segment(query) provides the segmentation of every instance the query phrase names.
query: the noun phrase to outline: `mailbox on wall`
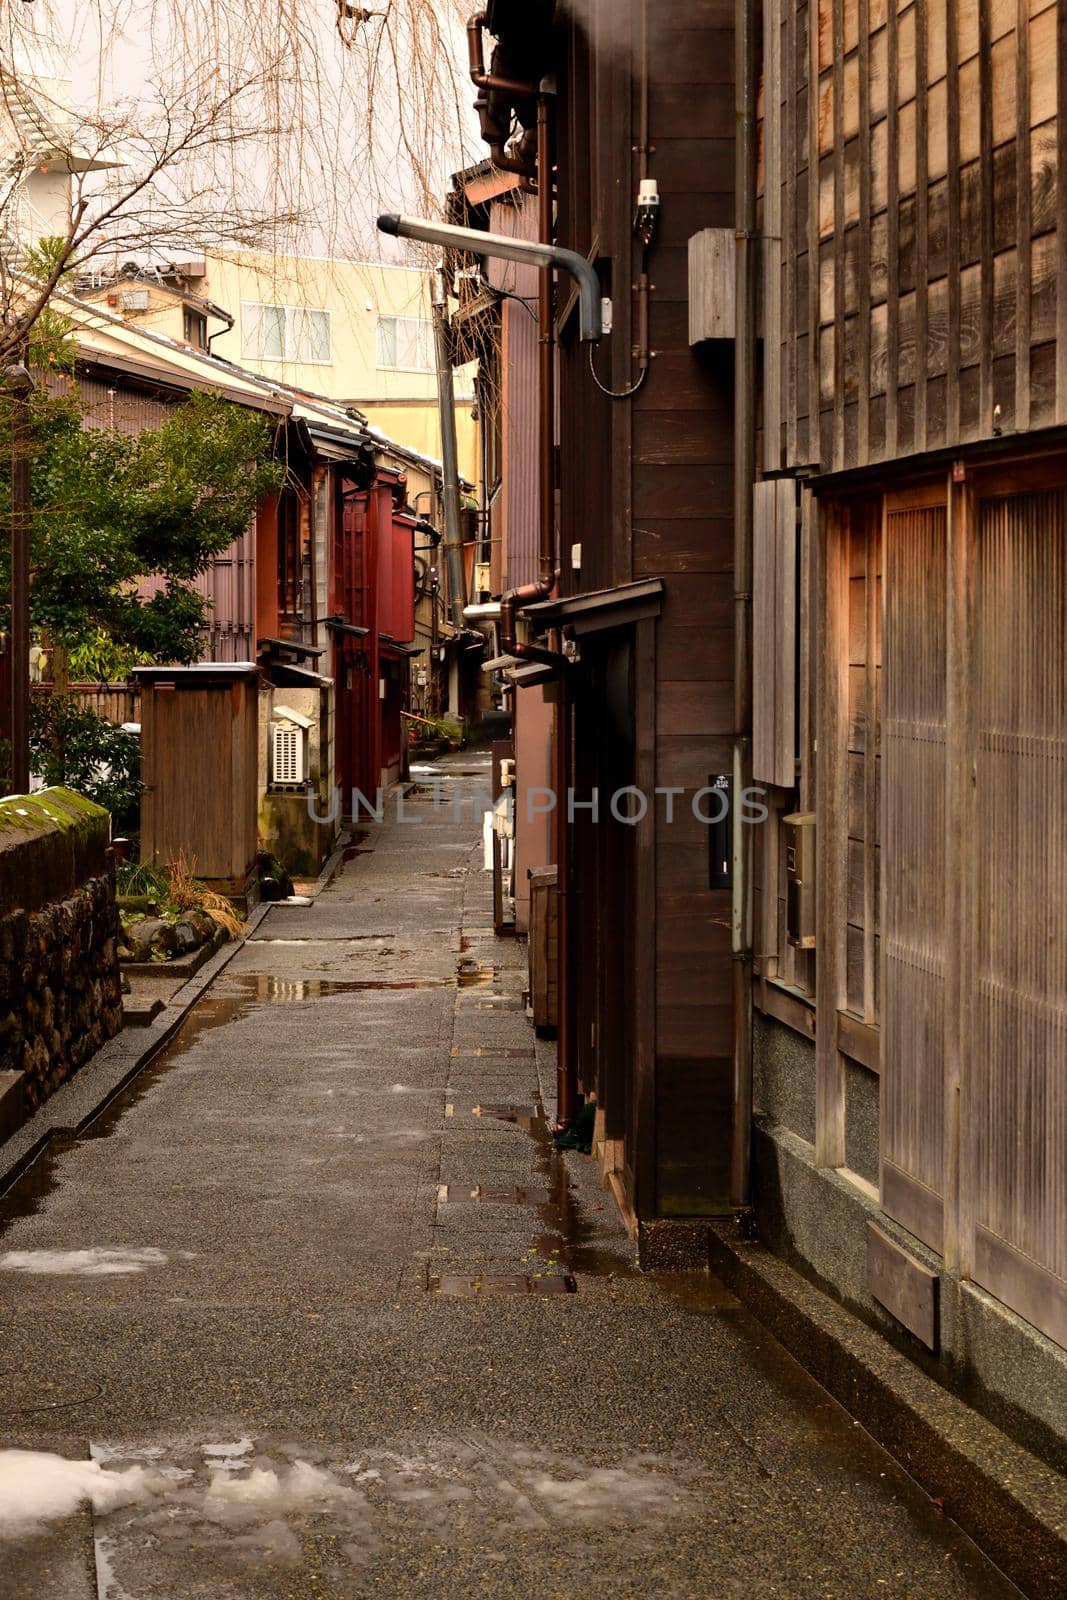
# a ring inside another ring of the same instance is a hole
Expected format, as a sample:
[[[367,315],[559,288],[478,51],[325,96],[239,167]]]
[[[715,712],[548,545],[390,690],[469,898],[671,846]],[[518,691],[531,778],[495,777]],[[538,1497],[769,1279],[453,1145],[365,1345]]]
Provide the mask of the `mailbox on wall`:
[[[782,818],[787,880],[787,937],[791,946],[801,949],[815,948],[815,873],[816,813],[792,813]]]

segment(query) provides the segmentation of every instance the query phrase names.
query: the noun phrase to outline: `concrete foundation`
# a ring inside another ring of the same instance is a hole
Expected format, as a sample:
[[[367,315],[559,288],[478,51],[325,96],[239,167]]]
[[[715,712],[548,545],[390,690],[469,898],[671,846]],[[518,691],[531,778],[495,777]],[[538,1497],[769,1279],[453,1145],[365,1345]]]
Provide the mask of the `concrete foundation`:
[[[754,1129],[754,1201],[760,1234],[771,1248],[876,1328],[898,1349],[1026,1446],[1062,1468],[1067,1467],[1067,1353],[985,1291],[945,1270],[940,1257],[883,1214],[877,1201],[877,1078],[863,1067],[849,1064],[847,1082],[849,1169],[831,1170],[815,1166],[813,1142],[790,1123],[812,1130],[805,1089],[814,1085],[814,1049],[806,1040],[782,1025],[760,1016],[757,1026],[757,1092],[761,1102]],[[930,1354],[871,1296],[867,1284],[867,1221],[874,1222],[939,1277],[940,1349]]]

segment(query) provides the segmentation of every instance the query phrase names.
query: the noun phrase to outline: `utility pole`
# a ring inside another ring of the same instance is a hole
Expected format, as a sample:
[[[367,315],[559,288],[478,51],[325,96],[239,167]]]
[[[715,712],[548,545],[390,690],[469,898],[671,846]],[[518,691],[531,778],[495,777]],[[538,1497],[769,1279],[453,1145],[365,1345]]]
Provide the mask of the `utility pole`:
[[[447,316],[447,299],[444,268],[434,272],[432,302],[439,399],[443,473],[442,494],[445,529],[445,544],[451,615],[458,633],[465,628],[464,611],[467,601],[460,517],[460,495],[451,340]]]
[[[29,398],[33,388],[32,376],[24,360],[6,368],[5,375],[11,399],[11,507],[10,530],[11,608],[11,781],[13,794],[24,794],[29,792],[29,554],[30,508],[29,447],[30,411]]]

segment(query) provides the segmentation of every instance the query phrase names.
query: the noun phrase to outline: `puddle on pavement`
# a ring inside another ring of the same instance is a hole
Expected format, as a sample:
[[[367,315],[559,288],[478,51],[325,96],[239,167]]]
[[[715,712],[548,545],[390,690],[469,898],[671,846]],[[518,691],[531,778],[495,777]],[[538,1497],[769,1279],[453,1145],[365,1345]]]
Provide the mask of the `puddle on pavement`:
[[[104,1139],[112,1135],[126,1112],[141,1102],[162,1078],[180,1064],[201,1036],[221,1026],[238,1021],[254,1012],[259,1005],[301,1004],[347,993],[444,988],[456,986],[453,978],[419,978],[389,981],[295,980],[263,975],[226,975],[215,989],[197,1003],[172,1038],[131,1081],[119,1089],[71,1134],[55,1136],[0,1198],[0,1236],[14,1221],[34,1215],[62,1183],[61,1164],[82,1139]]]
[[[534,1141],[537,1178],[535,1184],[501,1190],[479,1185],[469,1187],[442,1184],[438,1191],[438,1205],[490,1203],[525,1205],[539,1212],[539,1227],[531,1234],[530,1251],[555,1272],[581,1272],[600,1279],[636,1275],[640,1272],[630,1253],[616,1245],[613,1249],[595,1240],[595,1225],[577,1200],[562,1153],[554,1148],[544,1108],[538,1098],[528,1105],[497,1104],[475,1105],[471,1114],[516,1124]]]
[[[460,988],[486,987],[496,979],[496,967],[482,967],[466,960],[461,962],[457,970],[457,982]]]
[[[485,1059],[485,1058],[534,1060],[537,1054],[533,1049],[490,1046],[481,1046],[465,1047],[453,1045],[450,1053],[453,1058],[470,1058]]]
[[[239,975],[226,981],[249,986],[250,998],[270,1004],[298,1004],[339,995],[369,992],[403,991],[454,987],[454,979],[441,977],[420,977],[392,980],[370,980],[290,979],[276,976],[260,975]]]
[[[39,1211],[44,1200],[58,1188],[60,1180],[58,1170],[62,1157],[77,1145],[73,1137],[52,1138],[44,1150],[0,1198],[0,1235],[15,1221],[35,1215]]]
[[[480,1104],[472,1107],[472,1115],[514,1123],[524,1128],[528,1132],[533,1132],[536,1122],[545,1120],[543,1111],[534,1106],[523,1106],[503,1104]]]

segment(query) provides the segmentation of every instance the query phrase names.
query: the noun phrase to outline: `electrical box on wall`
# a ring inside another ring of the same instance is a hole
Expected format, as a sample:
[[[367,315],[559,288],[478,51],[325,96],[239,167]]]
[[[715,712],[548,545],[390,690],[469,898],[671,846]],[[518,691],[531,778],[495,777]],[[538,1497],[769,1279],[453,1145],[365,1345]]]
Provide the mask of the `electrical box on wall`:
[[[270,785],[274,789],[305,785],[308,773],[308,736],[313,723],[310,718],[286,706],[276,706],[272,712],[270,728]]]
[[[709,776],[706,797],[707,807],[702,813],[708,829],[709,851],[709,889],[731,889],[733,882],[732,864],[733,860],[732,814],[733,778],[727,774]]]
[[[787,937],[790,945],[799,949],[815,948],[815,887],[816,813],[792,813],[782,818],[787,880]]]

